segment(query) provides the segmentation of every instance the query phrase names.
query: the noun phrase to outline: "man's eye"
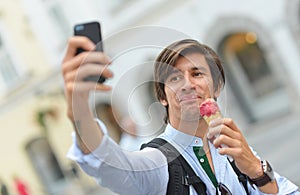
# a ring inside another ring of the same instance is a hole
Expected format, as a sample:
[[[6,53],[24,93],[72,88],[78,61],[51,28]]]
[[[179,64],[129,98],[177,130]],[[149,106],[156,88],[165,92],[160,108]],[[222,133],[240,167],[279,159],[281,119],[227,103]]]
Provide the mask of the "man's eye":
[[[195,77],[202,77],[204,74],[201,72],[194,72],[193,75]]]
[[[177,75],[170,78],[170,80],[171,82],[175,82],[180,80],[182,77],[181,75]]]

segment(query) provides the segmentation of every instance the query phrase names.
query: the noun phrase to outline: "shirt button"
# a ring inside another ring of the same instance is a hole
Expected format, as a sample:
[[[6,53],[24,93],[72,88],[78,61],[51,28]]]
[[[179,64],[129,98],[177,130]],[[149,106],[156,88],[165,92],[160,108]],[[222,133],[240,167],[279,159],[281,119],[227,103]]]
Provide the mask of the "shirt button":
[[[200,160],[201,163],[204,163],[204,159],[202,157]]]

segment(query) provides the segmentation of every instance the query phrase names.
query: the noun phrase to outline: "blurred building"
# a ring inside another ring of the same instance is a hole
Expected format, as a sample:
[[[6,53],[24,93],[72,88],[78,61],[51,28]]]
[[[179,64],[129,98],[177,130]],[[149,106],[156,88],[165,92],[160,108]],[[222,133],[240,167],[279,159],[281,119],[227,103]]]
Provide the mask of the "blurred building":
[[[300,153],[297,147],[300,140],[300,105],[298,101],[300,92],[300,0],[247,1],[243,0],[213,0],[209,1],[199,0],[154,0],[150,1],[114,0],[109,1],[99,0],[12,0],[0,2],[0,116],[1,131],[0,144],[1,164],[0,177],[13,188],[13,175],[17,175],[24,180],[34,194],[86,194],[94,190],[95,183],[72,167],[70,162],[65,156],[71,143],[72,126],[65,116],[65,105],[60,67],[67,40],[73,34],[73,24],[89,21],[100,21],[104,40],[104,50],[112,57],[114,64],[110,67],[115,73],[115,78],[107,82],[115,87],[111,93],[97,94],[90,99],[96,115],[101,106],[109,104],[118,116],[130,116],[138,126],[136,145],[160,133],[163,122],[163,109],[155,100],[152,90],[152,64],[155,57],[162,48],[175,40],[183,38],[194,38],[214,48],[224,60],[227,82],[223,94],[219,100],[224,114],[235,119],[256,151],[264,158],[269,159],[277,171],[299,185],[300,168],[297,163],[300,159]],[[119,119],[112,121],[107,117],[108,122],[121,124]],[[118,127],[112,125],[118,133]]]

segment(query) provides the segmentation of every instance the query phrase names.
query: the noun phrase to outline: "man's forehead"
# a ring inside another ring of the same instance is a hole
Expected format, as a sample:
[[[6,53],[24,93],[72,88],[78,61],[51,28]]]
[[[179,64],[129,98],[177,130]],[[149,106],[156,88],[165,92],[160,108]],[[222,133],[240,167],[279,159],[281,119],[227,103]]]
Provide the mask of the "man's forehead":
[[[208,67],[205,63],[204,65],[202,64],[192,64],[188,63],[188,64],[175,65],[175,66],[170,67],[170,72],[168,73],[174,73],[188,71],[202,71],[207,72],[209,68]]]

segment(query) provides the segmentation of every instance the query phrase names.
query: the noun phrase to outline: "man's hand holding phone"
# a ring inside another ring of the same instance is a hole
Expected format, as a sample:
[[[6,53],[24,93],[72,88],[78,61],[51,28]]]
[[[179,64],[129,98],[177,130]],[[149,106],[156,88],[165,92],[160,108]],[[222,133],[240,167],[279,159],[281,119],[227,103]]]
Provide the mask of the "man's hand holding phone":
[[[89,37],[76,35],[70,38],[68,44],[66,53],[64,59],[63,58],[62,70],[65,86],[65,91],[68,104],[68,117],[74,122],[74,106],[83,106],[84,103],[88,103],[89,93],[91,91],[106,91],[111,90],[111,87],[102,83],[97,82],[101,76],[105,78],[111,78],[114,74],[108,69],[108,65],[111,64],[111,59],[102,52],[100,51],[95,51],[96,45]],[[97,80],[89,80],[86,78],[93,78],[97,78]],[[79,54],[78,51],[79,47],[82,50]]]
[[[90,22],[88,23],[76,24],[74,27],[74,35],[77,36],[84,36],[88,38],[95,44],[96,44],[95,51],[103,52],[103,49],[102,36],[100,23],[96,22]],[[96,82],[101,83],[105,82],[106,78],[101,75],[92,75],[87,77],[83,80],[88,81],[92,81]],[[76,53],[79,54],[85,51],[84,48],[78,48]]]

